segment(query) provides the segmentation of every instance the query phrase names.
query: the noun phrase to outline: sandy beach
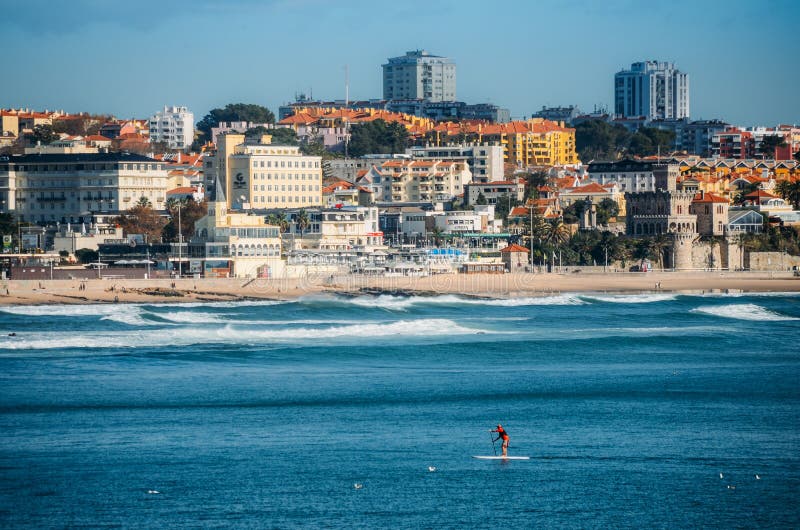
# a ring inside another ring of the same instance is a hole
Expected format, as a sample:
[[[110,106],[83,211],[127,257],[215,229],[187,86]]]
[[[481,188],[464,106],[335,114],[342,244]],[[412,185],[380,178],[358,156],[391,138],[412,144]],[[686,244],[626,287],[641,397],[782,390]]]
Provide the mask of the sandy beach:
[[[750,272],[716,272],[585,273],[493,274],[448,274],[425,277],[364,277],[360,276],[314,277],[295,279],[230,279],[128,280],[111,279],[75,280],[7,280],[0,283],[0,305],[39,304],[207,302],[249,299],[291,299],[303,296],[328,293],[351,295],[365,292],[376,293],[433,295],[448,294],[503,298],[546,295],[569,292],[635,293],[650,292],[694,293],[713,292],[785,292],[800,291],[800,279],[790,273]]]

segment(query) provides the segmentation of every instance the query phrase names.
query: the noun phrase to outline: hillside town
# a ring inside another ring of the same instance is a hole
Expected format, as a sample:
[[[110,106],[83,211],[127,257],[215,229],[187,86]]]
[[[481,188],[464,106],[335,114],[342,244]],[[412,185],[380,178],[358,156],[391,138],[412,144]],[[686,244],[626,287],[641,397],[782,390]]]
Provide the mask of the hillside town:
[[[45,109],[5,108],[0,110],[0,231],[3,237],[2,276],[14,279],[151,278],[296,278],[311,275],[429,276],[443,273],[715,271],[791,271],[800,267],[800,125],[747,126],[690,118],[690,76],[669,62],[643,60],[608,77],[614,88],[613,112],[601,106],[586,114],[575,106],[547,107],[517,119],[508,110],[489,103],[472,104],[457,100],[455,60],[416,49],[382,64],[382,99],[319,101],[300,93],[276,114],[258,104],[234,103],[210,111],[200,120],[187,106],[167,105],[147,117],[126,118]]]

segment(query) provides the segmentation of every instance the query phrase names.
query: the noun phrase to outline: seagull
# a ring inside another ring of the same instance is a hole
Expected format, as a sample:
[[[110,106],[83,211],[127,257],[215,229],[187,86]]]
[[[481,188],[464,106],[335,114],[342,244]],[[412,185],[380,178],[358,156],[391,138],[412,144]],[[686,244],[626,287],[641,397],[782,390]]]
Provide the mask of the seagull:
[[[160,494],[160,492],[156,490],[148,490],[147,493],[150,494]]]
[[[430,472],[435,472],[437,468],[434,466],[428,466],[429,473]]]
[[[723,476],[723,473],[719,473],[719,478],[721,479],[725,478]]]
[[[760,480],[760,476],[757,474],[756,473],[755,478],[756,480]]]
[[[354,483],[354,487],[355,489],[359,489],[363,488],[363,484],[359,483]]]

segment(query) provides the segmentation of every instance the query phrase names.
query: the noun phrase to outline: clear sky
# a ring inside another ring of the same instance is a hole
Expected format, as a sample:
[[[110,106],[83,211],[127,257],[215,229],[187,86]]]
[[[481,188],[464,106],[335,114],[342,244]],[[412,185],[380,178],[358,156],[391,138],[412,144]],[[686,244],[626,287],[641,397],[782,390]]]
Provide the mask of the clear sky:
[[[577,104],[585,112],[602,103],[612,109],[613,74],[636,61],[652,59],[674,61],[680,70],[690,73],[692,119],[722,118],[739,125],[800,124],[799,0],[535,0],[503,1],[453,0],[159,0],[0,0],[0,35],[4,36],[3,73],[0,83],[0,107],[53,108],[145,118],[166,105],[188,105],[198,121],[209,109],[231,102],[259,103],[273,109],[311,88],[316,99],[344,99],[344,64],[349,65],[351,99],[382,98],[381,63],[414,48],[453,58],[457,64],[457,99],[471,103],[491,102],[510,109],[514,117],[528,116],[543,106]]]

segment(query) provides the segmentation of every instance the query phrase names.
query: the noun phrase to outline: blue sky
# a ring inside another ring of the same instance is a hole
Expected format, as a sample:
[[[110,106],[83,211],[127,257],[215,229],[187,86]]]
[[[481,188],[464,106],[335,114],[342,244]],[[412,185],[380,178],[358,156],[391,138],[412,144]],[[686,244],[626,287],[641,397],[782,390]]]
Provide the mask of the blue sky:
[[[350,65],[351,99],[382,97],[381,63],[408,50],[421,49],[453,58],[457,64],[457,99],[469,102],[491,102],[511,109],[513,117],[528,116],[543,105],[578,105],[587,112],[596,104],[612,105],[613,73],[641,59],[671,60],[690,75],[692,118],[722,118],[741,126],[800,122],[800,43],[797,26],[800,0],[660,0],[548,0],[495,2],[464,0],[363,0],[135,0],[0,0],[0,32],[4,37],[3,78],[0,88],[0,106],[113,113],[119,117],[147,117],[165,105],[188,105],[198,121],[209,109],[231,102],[259,103],[273,109],[312,88],[315,99],[344,99],[344,64]]]

